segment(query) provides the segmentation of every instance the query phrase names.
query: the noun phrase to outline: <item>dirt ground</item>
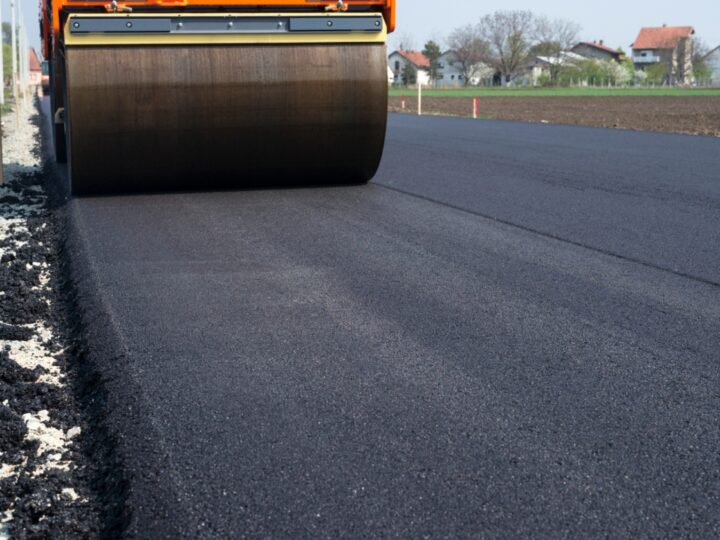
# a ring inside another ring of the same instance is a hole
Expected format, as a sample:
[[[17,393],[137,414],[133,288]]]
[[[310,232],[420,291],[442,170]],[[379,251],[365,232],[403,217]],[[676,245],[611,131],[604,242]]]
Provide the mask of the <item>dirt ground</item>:
[[[666,97],[655,96],[651,97],[481,97],[479,104],[479,118],[579,125],[652,131],[661,131],[701,135],[720,136],[720,97]],[[449,98],[427,97],[423,99],[423,114],[459,116],[472,116],[473,98]],[[417,97],[407,96],[405,112],[417,113]],[[402,112],[401,97],[391,97],[389,107],[391,112]]]

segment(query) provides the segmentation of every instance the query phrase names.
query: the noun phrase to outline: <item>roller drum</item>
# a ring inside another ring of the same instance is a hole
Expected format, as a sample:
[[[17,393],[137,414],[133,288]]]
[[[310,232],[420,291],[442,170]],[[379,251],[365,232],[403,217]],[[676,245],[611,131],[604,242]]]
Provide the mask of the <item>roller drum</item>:
[[[386,47],[376,44],[298,45],[110,46],[67,48],[66,58],[69,170],[74,194],[169,190],[193,190],[301,184],[342,184],[367,182],[376,172],[383,150],[387,113]]]

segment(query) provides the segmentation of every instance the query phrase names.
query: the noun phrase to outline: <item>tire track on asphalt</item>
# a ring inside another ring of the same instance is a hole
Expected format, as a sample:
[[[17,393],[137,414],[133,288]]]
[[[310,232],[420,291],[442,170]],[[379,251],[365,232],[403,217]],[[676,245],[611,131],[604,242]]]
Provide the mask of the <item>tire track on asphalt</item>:
[[[374,181],[372,185],[391,191],[412,197],[421,200],[441,205],[450,209],[472,215],[511,227],[543,237],[611,257],[658,271],[664,272],[679,277],[716,288],[720,288],[720,282],[718,282],[684,272],[661,266],[648,261],[624,255],[608,250],[566,238],[538,229],[517,223],[458,205],[446,202]]]

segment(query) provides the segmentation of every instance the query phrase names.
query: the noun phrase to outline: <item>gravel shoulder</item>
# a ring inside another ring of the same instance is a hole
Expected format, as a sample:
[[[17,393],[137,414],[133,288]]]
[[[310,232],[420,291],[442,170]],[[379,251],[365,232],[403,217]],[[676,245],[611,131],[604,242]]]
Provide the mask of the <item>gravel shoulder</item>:
[[[18,125],[13,114],[5,119],[3,140],[5,183],[0,190],[0,538],[92,538],[99,534],[99,518],[93,484],[96,471],[88,457],[88,428],[76,397],[77,345],[72,339],[66,312],[60,257],[61,231],[46,188],[47,176],[42,157],[41,123],[36,108],[29,106],[21,110]]]
[[[480,97],[479,116],[484,119],[512,120],[539,123],[562,124],[647,131],[656,131],[720,137],[720,97],[704,96],[677,97],[670,96],[615,97]],[[456,116],[467,117],[472,115],[473,98],[424,97],[423,102],[423,112],[429,115]],[[390,97],[389,110],[393,112],[417,113],[417,97],[409,94],[403,111],[401,97]]]

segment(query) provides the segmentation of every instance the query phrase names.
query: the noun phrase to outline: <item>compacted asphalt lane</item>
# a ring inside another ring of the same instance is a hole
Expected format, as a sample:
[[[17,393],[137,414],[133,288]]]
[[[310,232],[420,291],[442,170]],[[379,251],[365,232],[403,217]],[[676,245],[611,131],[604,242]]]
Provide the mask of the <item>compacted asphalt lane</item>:
[[[116,476],[126,535],[145,537],[404,537],[717,536],[720,532],[720,176],[718,139],[517,123],[391,116],[386,155],[375,182],[363,187],[146,195],[78,199],[69,202],[70,250],[92,360],[106,383],[105,424],[116,445]]]

